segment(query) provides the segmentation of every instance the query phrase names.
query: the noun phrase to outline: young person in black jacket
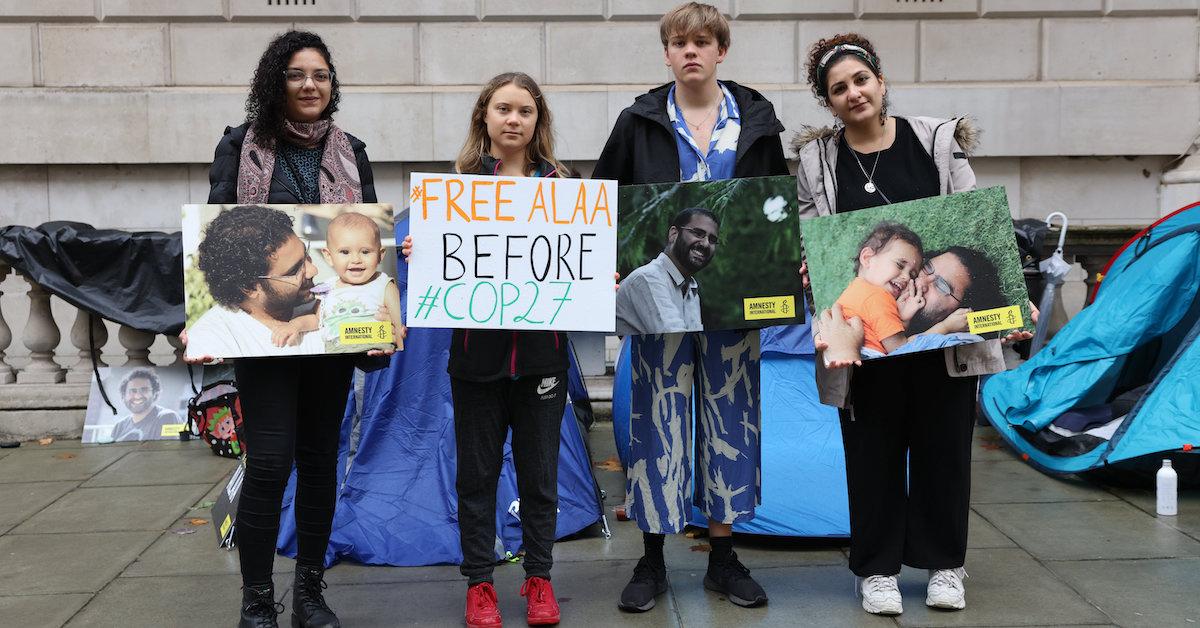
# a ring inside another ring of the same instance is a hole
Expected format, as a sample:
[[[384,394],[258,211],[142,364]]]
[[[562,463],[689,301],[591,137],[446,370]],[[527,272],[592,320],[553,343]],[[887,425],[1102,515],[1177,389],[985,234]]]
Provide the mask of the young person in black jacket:
[[[630,463],[627,469],[627,511],[643,531],[645,551],[619,601],[621,610],[648,611],[667,586],[663,549],[664,534],[681,532],[695,503],[707,515],[712,549],[704,584],[741,606],[761,606],[768,598],[732,550],[732,524],[752,519],[760,496],[759,393],[759,331],[731,331],[635,336],[631,338],[633,374]],[[600,179],[617,179],[621,185],[788,174],[779,134],[784,130],[768,100],[754,90],[716,78],[716,68],[730,48],[729,24],[715,7],[689,2],[664,15],[659,26],[666,61],[676,79],[641,96],[621,113],[591,176]],[[692,405],[693,372],[698,399],[695,500],[692,491],[691,445],[688,435]],[[665,470],[656,463],[660,460],[670,461]]]
[[[236,532],[243,586],[240,628],[277,627],[278,604],[273,590],[272,571],[284,490],[294,464],[297,471],[296,509],[298,549],[292,599],[292,626],[329,628],[341,625],[323,598],[323,571],[336,501],[336,469],[340,430],[356,358],[352,355],[275,358],[241,358],[233,361],[245,422],[246,472],[238,508]],[[331,122],[339,100],[339,86],[328,48],[316,34],[291,30],[272,41],[260,59],[246,104],[247,120],[243,125],[226,130],[217,147],[210,171],[209,204],[377,203],[371,166],[362,143]],[[247,295],[305,295],[316,272],[309,257],[298,253],[294,277],[270,276],[268,263],[299,245],[286,216],[249,224],[229,224],[223,243],[229,248],[260,253],[262,268],[246,277],[240,290]],[[240,207],[262,216],[282,214],[258,207]],[[190,362],[211,362],[211,357],[198,357]]]
[[[527,622],[531,625],[547,625],[559,622],[560,612],[550,580],[557,511],[557,478],[561,423],[567,398],[567,335],[556,331],[455,330],[452,335],[449,364],[456,436],[458,515],[463,560],[460,570],[468,579],[465,619],[470,628],[502,625],[493,583],[496,495],[506,437],[511,426],[513,458],[517,474],[526,579],[520,593],[527,598]],[[454,166],[459,173],[512,176],[565,177],[569,171],[554,158],[551,114],[540,88],[529,75],[514,72],[497,75],[483,88],[472,111],[468,136]],[[406,262],[410,259],[413,243],[410,235],[401,245]]]

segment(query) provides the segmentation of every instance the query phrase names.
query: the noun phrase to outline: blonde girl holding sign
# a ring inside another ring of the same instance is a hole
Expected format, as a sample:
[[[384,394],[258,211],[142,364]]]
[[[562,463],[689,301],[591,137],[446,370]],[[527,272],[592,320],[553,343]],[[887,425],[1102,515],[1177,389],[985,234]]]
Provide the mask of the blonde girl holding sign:
[[[458,516],[463,559],[460,570],[468,579],[465,619],[469,628],[502,625],[493,583],[496,495],[503,457],[503,447],[510,426],[519,493],[526,579],[520,593],[527,598],[527,620],[530,625],[551,625],[559,622],[560,612],[550,580],[557,507],[557,475],[561,424],[567,397],[566,384],[568,364],[566,335],[555,331],[468,330],[457,329],[453,331],[449,363],[456,435]],[[467,138],[454,166],[459,174],[547,177],[565,177],[569,172],[554,156],[550,110],[537,83],[526,74],[515,72],[498,75],[485,85],[471,111]],[[412,252],[411,235],[403,241],[402,249],[406,262]]]

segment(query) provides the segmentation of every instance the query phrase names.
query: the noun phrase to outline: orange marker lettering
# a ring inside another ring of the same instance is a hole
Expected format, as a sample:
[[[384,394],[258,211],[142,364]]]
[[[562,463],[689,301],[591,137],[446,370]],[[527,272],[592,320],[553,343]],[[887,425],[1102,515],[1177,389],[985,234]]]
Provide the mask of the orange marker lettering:
[[[501,214],[501,206],[504,204],[511,204],[511,199],[502,199],[502,190],[504,186],[516,185],[516,182],[511,180],[501,180],[496,182],[495,209],[495,220],[500,221],[514,221],[515,217]]]
[[[612,219],[608,205],[606,186],[600,185],[593,213],[588,224],[594,224],[596,220],[596,216],[602,209],[606,215],[606,225],[612,227]]]
[[[421,181],[422,203],[422,220],[427,219],[428,215],[428,205],[431,200],[440,200],[436,197],[432,197],[428,191],[428,184],[440,182],[443,180],[437,177],[436,179],[425,179]]]
[[[451,209],[458,214],[465,222],[470,222],[470,216],[456,203],[465,189],[465,185],[462,180],[456,179],[447,179],[445,183],[447,208],[446,209],[446,218],[447,222],[452,221]],[[457,191],[451,191],[452,183],[457,185]]]
[[[486,204],[486,199],[481,198],[481,194],[478,188],[482,186],[492,186],[495,182],[488,180],[477,180],[472,181],[471,202],[471,216],[473,220],[480,221],[486,221],[490,219],[485,216],[481,216],[478,212],[478,206]]]

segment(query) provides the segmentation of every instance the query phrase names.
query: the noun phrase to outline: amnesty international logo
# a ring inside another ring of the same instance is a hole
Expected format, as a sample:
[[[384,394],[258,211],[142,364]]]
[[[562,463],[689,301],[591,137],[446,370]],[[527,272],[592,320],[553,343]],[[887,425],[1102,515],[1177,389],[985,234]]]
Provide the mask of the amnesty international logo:
[[[393,336],[390,321],[371,321],[369,322],[351,322],[343,323],[338,327],[340,343],[345,345],[370,344],[393,342]]]
[[[773,319],[790,319],[796,315],[795,300],[794,295],[745,298],[743,301],[744,317],[746,321]]]
[[[971,334],[981,334],[989,332],[1008,330],[1023,327],[1023,319],[1020,306],[1015,305],[968,313],[968,327]]]

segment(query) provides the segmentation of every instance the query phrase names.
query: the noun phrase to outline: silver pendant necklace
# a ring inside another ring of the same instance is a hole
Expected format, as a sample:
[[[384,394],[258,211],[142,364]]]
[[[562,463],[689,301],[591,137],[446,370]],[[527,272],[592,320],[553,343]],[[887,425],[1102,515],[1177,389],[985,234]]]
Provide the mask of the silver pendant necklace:
[[[848,146],[858,165],[861,171],[867,179],[866,183],[863,187],[866,192],[870,194],[876,192],[877,188],[873,181],[873,177],[877,167],[882,150],[877,151],[871,172],[868,174],[866,170],[858,156],[858,152],[852,147]]]

